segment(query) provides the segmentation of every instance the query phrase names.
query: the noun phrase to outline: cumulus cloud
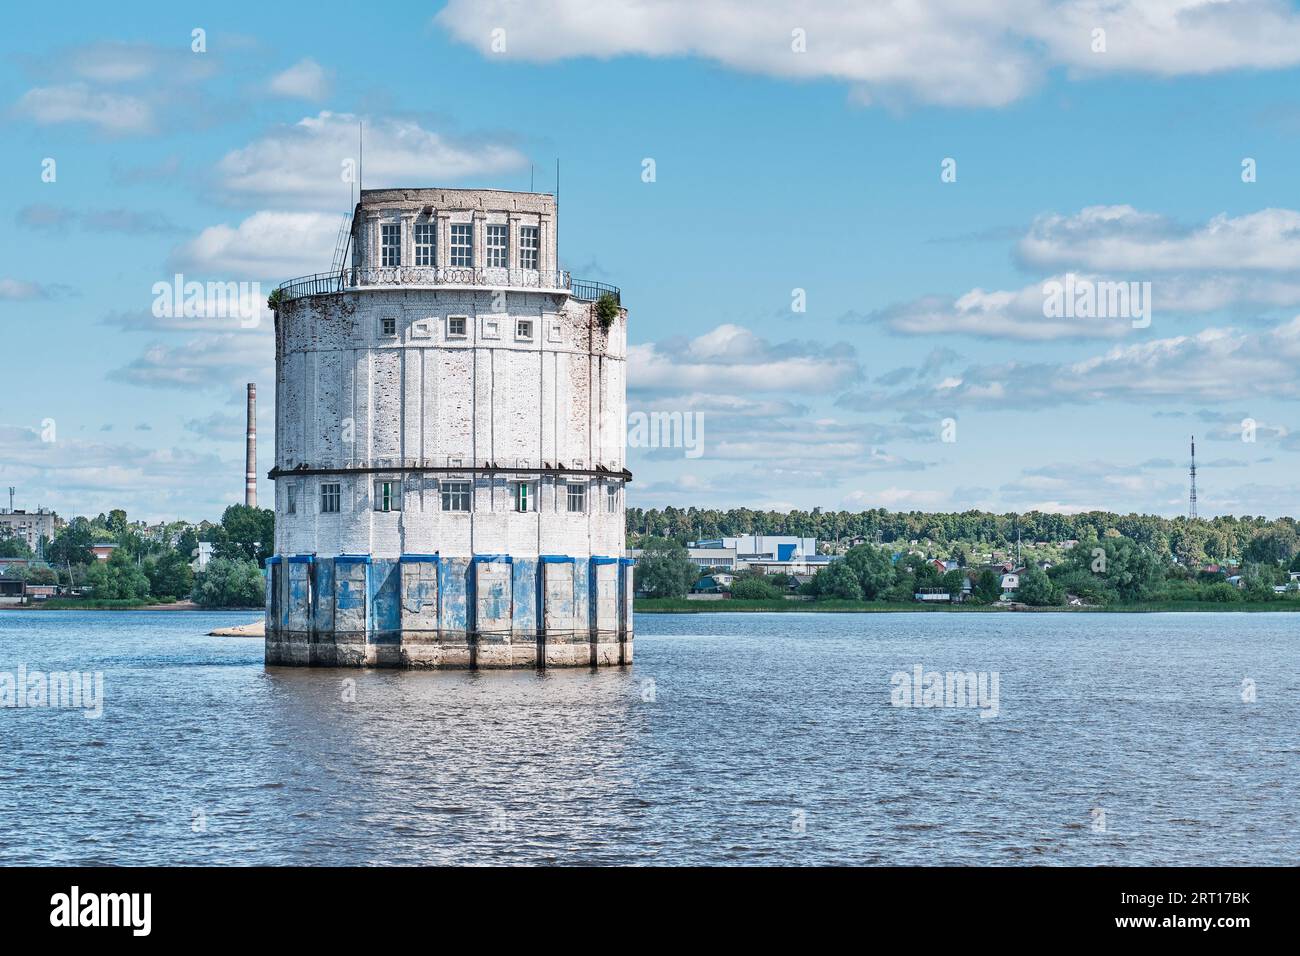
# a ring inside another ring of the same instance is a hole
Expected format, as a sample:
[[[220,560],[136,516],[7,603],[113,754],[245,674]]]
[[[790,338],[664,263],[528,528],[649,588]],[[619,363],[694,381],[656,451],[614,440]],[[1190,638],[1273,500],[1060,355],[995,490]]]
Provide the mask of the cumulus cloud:
[[[1200,401],[1234,400],[1245,394],[1276,398],[1300,397],[1300,383],[1293,371],[1300,358],[1300,316],[1274,327],[1250,333],[1231,328],[1209,328],[1193,335],[1172,336],[1114,348],[1102,354],[1071,363],[1029,363],[1017,361],[970,366],[960,372],[895,389],[877,387],[841,395],[836,402],[842,408],[865,409],[878,407],[947,409],[993,403],[1006,407],[1034,407],[1070,402],[1195,400]]]
[[[61,430],[54,441],[42,441],[37,429],[20,425],[0,425],[0,460],[4,461],[8,480],[21,486],[42,489],[43,503],[59,510],[91,515],[124,506],[133,517],[155,518],[216,514],[241,492],[243,468],[238,454],[226,460],[194,443],[182,448],[145,448],[127,443],[116,444],[65,437]]]
[[[318,209],[346,207],[350,184],[343,178],[344,163],[357,161],[358,116],[325,111],[288,126],[279,127],[255,142],[226,154],[217,165],[218,187],[233,201],[273,202],[278,207]],[[509,143],[489,140],[462,140],[423,128],[417,121],[399,118],[366,119],[365,182],[366,188],[445,184],[491,176],[527,167],[527,158]],[[335,226],[327,231],[332,243]]]
[[[304,58],[284,71],[275,75],[268,83],[267,89],[270,94],[277,96],[310,100],[321,100],[328,94],[330,85],[329,78],[325,70],[316,62],[310,58]]]
[[[233,332],[201,335],[177,345],[151,344],[141,355],[126,365],[111,371],[108,376],[112,380],[149,387],[203,390],[228,390],[248,381],[269,381],[274,379],[274,345],[266,335]]]
[[[237,277],[250,280],[271,280],[276,283],[290,277],[326,271],[332,259],[335,238],[340,224],[340,216],[313,212],[264,211],[253,213],[234,226],[223,224],[208,227],[175,250],[171,258],[171,267],[212,276]]]
[[[770,343],[741,326],[725,323],[695,338],[634,345],[628,347],[629,388],[634,394],[673,391],[736,391],[744,393],[818,393],[844,385],[860,375],[860,367],[850,344],[826,346],[805,342]]]
[[[1018,245],[1019,256],[1029,264],[1129,272],[1193,270],[1237,271],[1241,270],[1292,271],[1300,269],[1300,211],[1270,208],[1237,217],[1218,215],[1202,225],[1185,228],[1158,214],[1140,211],[1128,205],[1086,207],[1076,215],[1046,215],[1038,218]]]
[[[24,93],[15,106],[16,111],[41,125],[50,125],[66,123],[83,123],[91,125],[108,134],[121,135],[153,131],[155,124],[154,108],[144,99],[129,94],[96,90],[81,81],[59,85],[33,88]]]
[[[503,0],[452,0],[434,19],[456,39],[487,54],[540,62],[576,57],[697,56],[740,70],[791,79],[827,79],[847,83],[855,100],[867,102],[901,97],[945,105],[1001,106],[1028,94],[1050,68],[1067,67],[1071,78],[1118,71],[1172,76],[1238,69],[1283,68],[1300,63],[1300,16],[1281,0],[1230,2],[1197,0],[919,0],[905,4],[865,3],[847,0],[809,5],[780,0],[723,0],[705,5],[689,0],[662,0],[651,5],[633,0],[609,0],[595,7],[577,0],[547,0],[523,5]],[[1094,29],[1105,30],[1105,53],[1094,52]]]
[[[77,223],[88,231],[120,233],[134,235],[171,234],[179,231],[179,227],[170,221],[163,213],[143,210],[77,208],[39,203],[26,206],[19,210],[16,219],[18,224],[28,228],[57,232],[63,231]]]

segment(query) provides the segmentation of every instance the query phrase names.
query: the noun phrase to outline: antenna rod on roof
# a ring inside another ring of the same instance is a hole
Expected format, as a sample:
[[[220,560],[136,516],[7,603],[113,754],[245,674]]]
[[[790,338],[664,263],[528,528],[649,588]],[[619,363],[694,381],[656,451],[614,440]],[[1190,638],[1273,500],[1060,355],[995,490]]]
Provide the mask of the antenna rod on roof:
[[[363,187],[364,146],[364,121],[359,119],[359,147],[358,170],[358,199],[359,193]]]

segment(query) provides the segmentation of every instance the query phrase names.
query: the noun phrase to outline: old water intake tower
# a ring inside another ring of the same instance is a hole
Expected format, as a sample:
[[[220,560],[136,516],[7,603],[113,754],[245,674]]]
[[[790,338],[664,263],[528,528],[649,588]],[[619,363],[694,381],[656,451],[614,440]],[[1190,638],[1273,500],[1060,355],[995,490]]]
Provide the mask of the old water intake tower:
[[[440,667],[523,667],[617,665],[632,662],[631,567],[624,555],[624,492],[630,477],[624,462],[626,317],[616,288],[575,280],[557,268],[557,204],[552,194],[433,188],[362,190],[332,272],[287,282],[276,291],[275,555],[269,560],[265,655],[267,664]]]

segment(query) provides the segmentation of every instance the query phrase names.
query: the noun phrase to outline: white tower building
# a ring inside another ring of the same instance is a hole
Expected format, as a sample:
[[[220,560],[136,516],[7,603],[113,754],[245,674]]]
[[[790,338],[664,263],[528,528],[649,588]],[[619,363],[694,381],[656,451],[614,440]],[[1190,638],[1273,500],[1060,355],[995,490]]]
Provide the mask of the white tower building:
[[[549,194],[447,189],[363,189],[352,220],[349,267],[283,284],[276,293],[275,556],[269,561],[266,654],[267,663],[471,667],[618,664],[632,661],[631,576],[624,550],[626,316],[616,288],[574,280],[557,268],[555,197]]]

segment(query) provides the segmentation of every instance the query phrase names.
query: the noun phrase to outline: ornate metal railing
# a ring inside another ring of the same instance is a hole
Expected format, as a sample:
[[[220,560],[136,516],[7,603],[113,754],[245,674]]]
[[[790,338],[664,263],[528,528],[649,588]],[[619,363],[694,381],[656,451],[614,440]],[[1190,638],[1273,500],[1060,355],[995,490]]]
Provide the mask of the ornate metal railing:
[[[597,301],[602,295],[609,294],[614,298],[615,302],[621,305],[621,293],[618,287],[592,281],[573,279],[571,283],[570,293],[573,297],[582,301]]]
[[[607,292],[619,300],[619,290],[615,287],[593,282],[572,279],[568,272],[519,269],[451,267],[445,268],[421,267],[399,268],[345,269],[336,272],[322,273],[290,280],[278,286],[279,300],[285,302],[305,297],[350,291],[379,286],[470,286],[496,288],[525,288],[568,293],[583,301],[594,301]]]

